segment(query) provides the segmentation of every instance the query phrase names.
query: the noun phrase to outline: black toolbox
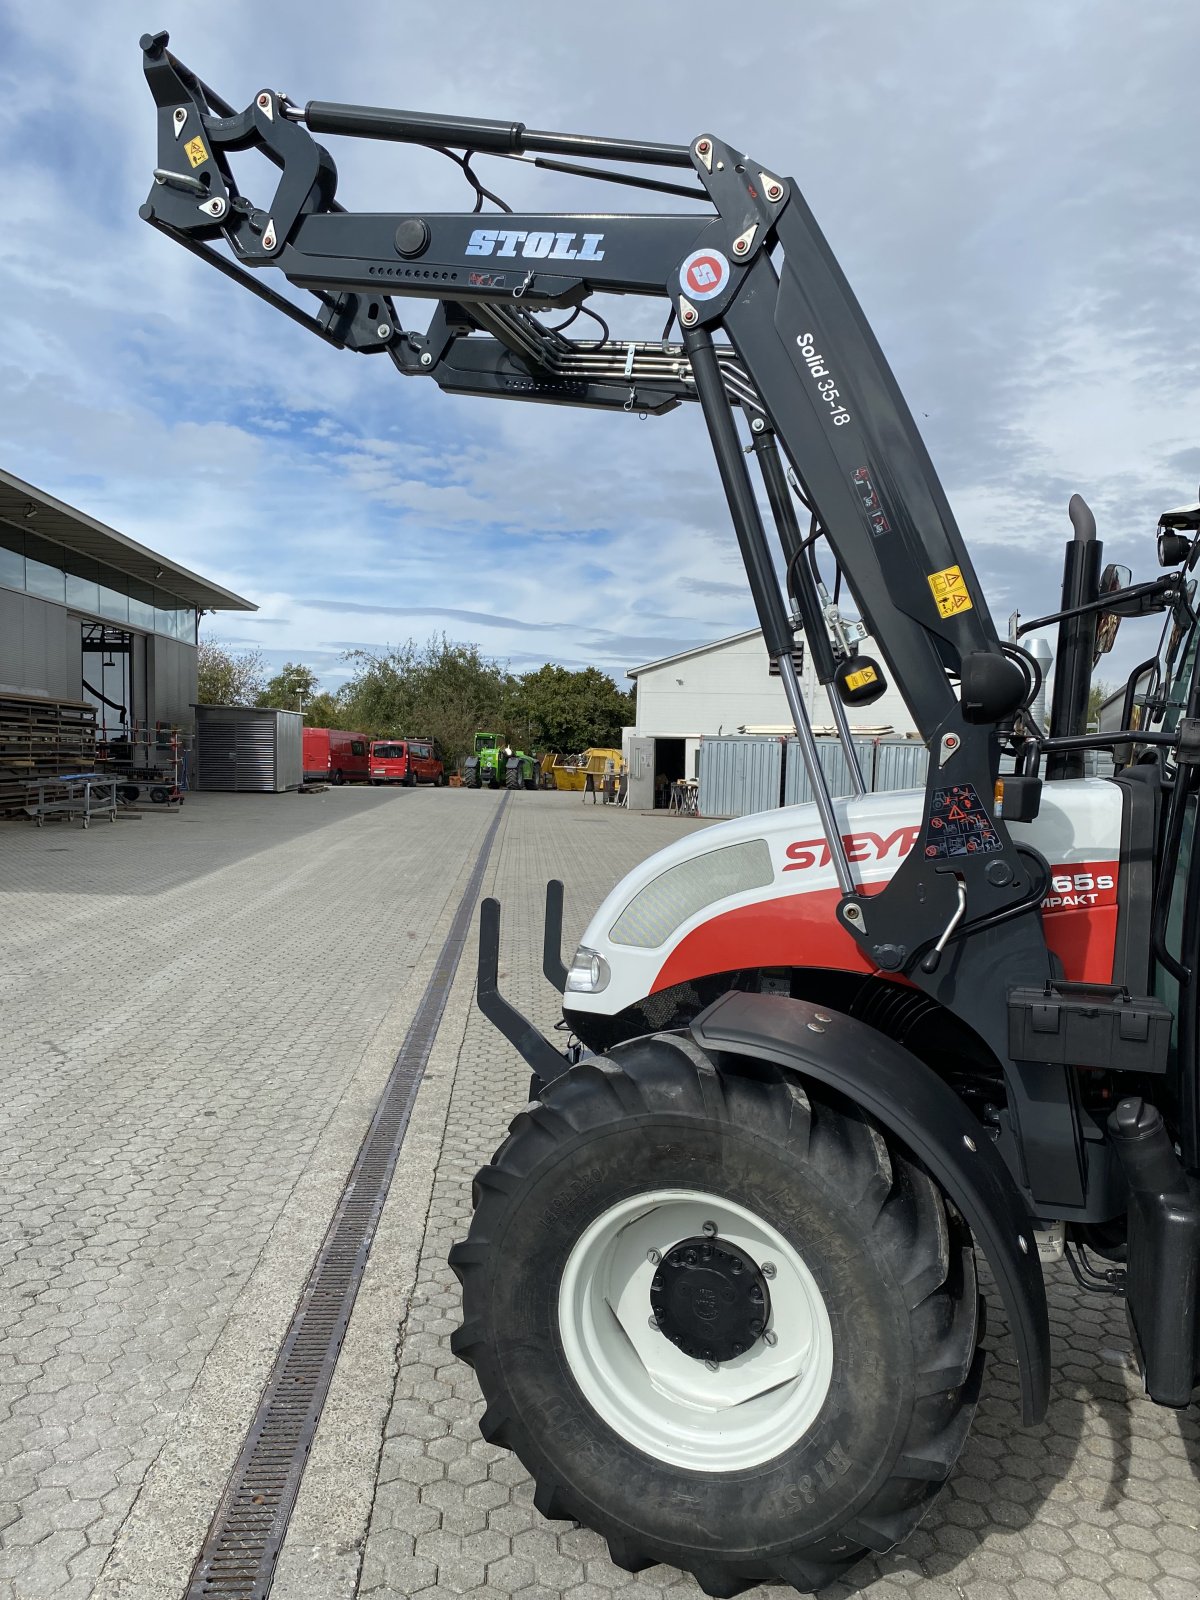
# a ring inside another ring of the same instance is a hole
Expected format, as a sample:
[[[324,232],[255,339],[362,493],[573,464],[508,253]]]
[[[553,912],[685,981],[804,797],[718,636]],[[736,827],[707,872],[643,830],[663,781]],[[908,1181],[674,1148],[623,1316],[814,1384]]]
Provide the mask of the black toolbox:
[[[1132,995],[1125,986],[1082,983],[1056,979],[1047,981],[1043,988],[1016,987],[1009,992],[1009,1048],[1012,1059],[1104,1070],[1162,1073],[1166,1070],[1173,1017],[1168,1007],[1154,997]]]

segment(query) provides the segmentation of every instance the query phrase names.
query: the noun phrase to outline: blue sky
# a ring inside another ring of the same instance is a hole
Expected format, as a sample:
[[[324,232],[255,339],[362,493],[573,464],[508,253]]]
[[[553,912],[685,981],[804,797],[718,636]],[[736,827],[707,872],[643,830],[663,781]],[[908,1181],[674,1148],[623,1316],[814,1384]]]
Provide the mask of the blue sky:
[[[680,142],[709,129],[798,180],[865,306],[930,447],[998,618],[1050,608],[1073,489],[1093,503],[1109,556],[1149,569],[1158,510],[1194,497],[1200,466],[1198,231],[1200,116],[1193,85],[1200,16],[1191,4],[1007,3],[764,0],[750,7],[607,2],[602,9],[518,0],[502,11],[467,0],[451,7],[345,0],[76,5],[49,0],[0,9],[0,160],[5,198],[0,247],[0,463],[260,604],[258,615],[209,618],[209,634],[312,665],[331,688],[346,674],[341,652],[444,631],[522,669],[549,659],[614,671],[752,624],[753,618],[698,411],[649,420],[443,396],[432,383],[402,380],[386,359],[331,351],[138,221],[155,157],[154,110],[140,73],[139,33],[166,25],[179,54],[239,107],[266,84],[292,95],[523,119],[527,124]],[[468,209],[466,189],[449,163],[405,148],[332,139],[345,203],[359,209]],[[512,204],[566,210],[633,203],[579,181],[481,162]],[[658,329],[661,309],[631,305],[619,331]],[[1128,625],[1120,661],[1149,652],[1149,635]],[[430,307],[407,301],[405,325],[424,327]]]

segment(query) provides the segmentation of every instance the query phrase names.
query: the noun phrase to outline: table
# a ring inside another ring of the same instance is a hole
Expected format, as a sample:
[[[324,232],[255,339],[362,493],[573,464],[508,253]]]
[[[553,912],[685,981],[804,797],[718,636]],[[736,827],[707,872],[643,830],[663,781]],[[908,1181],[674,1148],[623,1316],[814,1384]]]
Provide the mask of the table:
[[[698,816],[698,794],[699,784],[697,779],[682,779],[672,783],[670,791],[669,813],[687,816]]]

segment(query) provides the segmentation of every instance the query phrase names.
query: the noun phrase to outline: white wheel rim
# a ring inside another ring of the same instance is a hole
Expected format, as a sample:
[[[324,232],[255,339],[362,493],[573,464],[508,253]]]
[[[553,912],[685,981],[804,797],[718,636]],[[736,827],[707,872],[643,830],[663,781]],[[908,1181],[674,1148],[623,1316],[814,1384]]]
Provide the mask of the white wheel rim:
[[[620,1202],[598,1217],[579,1238],[566,1263],[559,1291],[559,1327],[565,1356],[576,1383],[599,1416],[632,1446],[665,1463],[704,1472],[735,1472],[772,1459],[796,1443],[810,1428],[825,1401],[832,1375],[833,1335],[825,1300],[801,1254],[773,1227],[740,1204],[700,1192],[673,1189],[643,1193]],[[771,1314],[766,1333],[776,1336],[773,1346],[764,1337],[715,1371],[680,1351],[651,1321],[650,1291],[656,1268],[650,1252],[666,1253],[684,1239],[703,1236],[706,1223],[716,1225],[718,1240],[735,1245],[759,1265],[775,1267],[769,1282]]]

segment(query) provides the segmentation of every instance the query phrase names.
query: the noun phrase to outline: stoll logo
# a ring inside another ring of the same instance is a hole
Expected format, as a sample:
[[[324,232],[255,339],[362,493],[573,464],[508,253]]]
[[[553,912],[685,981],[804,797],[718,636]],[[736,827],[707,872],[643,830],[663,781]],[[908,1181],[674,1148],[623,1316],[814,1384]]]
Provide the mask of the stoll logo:
[[[464,253],[471,256],[519,257],[526,259],[570,260],[598,261],[604,259],[604,251],[599,247],[606,236],[602,233],[582,233],[493,229],[474,229]]]

